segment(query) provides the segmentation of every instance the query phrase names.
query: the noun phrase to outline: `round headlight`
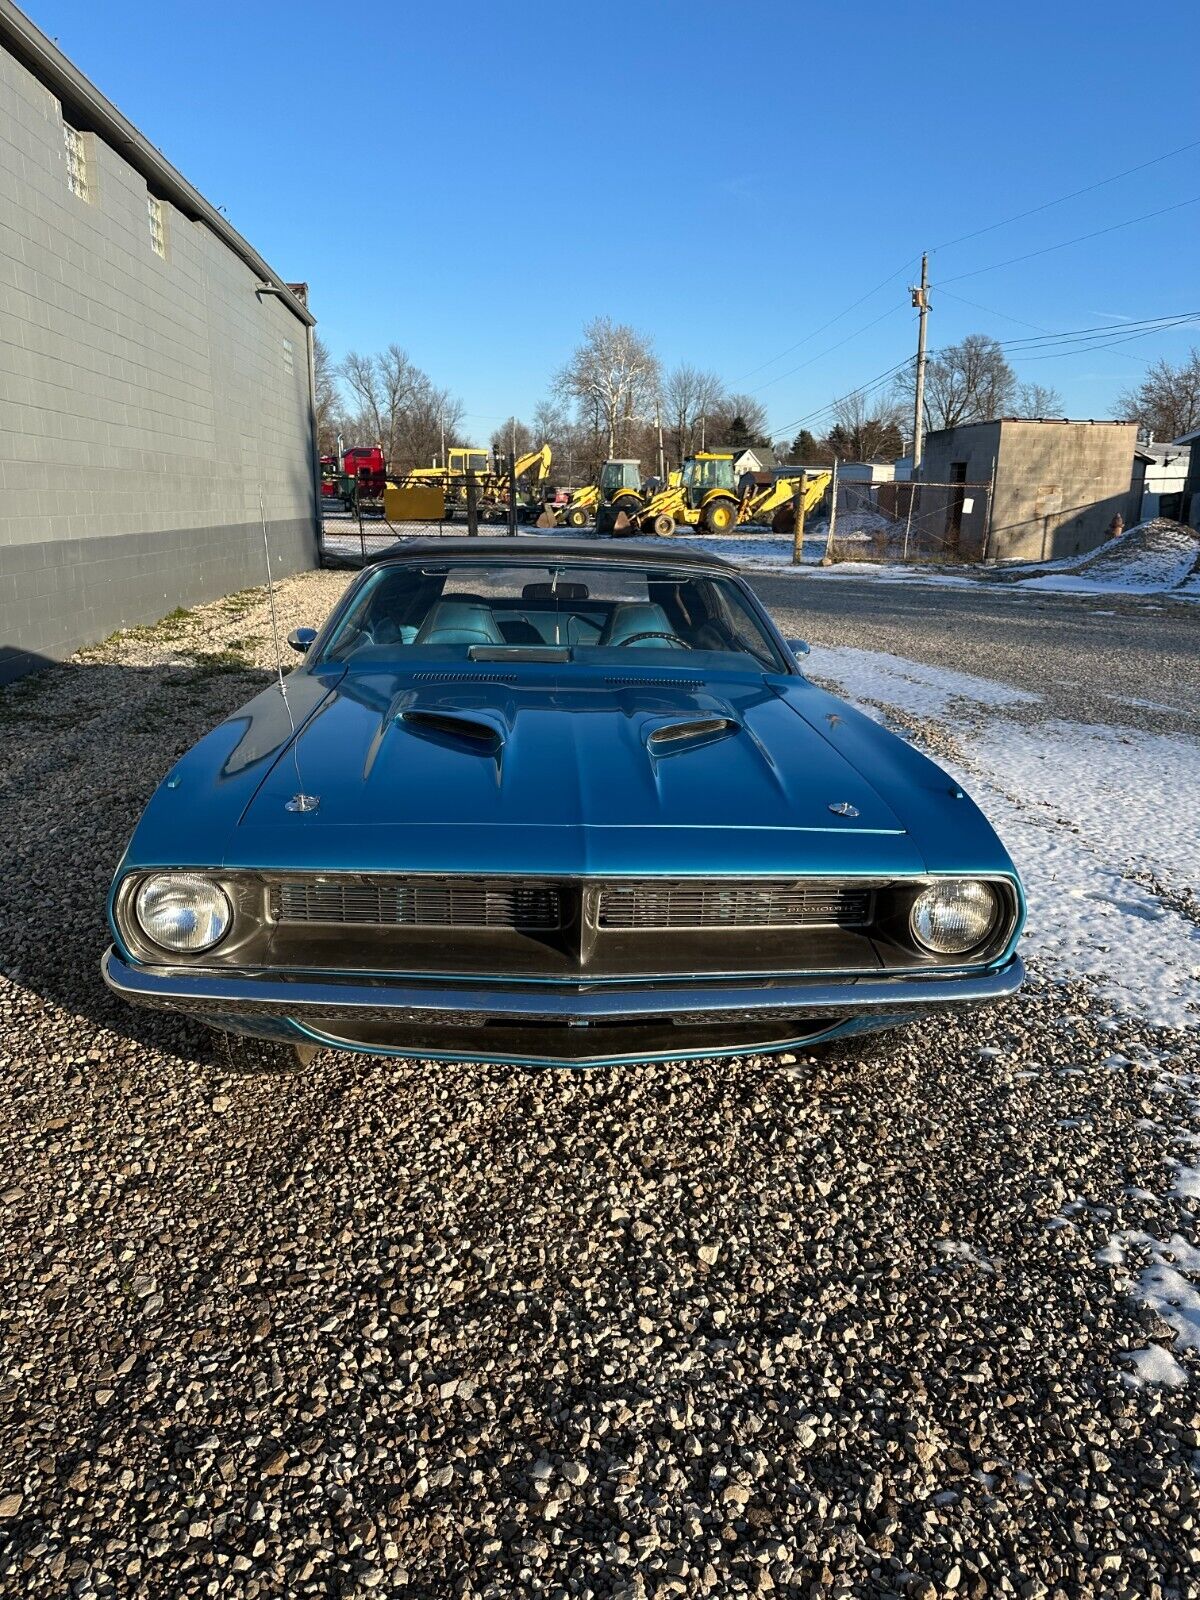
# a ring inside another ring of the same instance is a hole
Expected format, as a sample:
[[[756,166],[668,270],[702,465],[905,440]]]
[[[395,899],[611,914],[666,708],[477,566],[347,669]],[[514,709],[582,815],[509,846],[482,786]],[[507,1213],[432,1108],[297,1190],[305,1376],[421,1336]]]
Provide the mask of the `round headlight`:
[[[232,910],[228,898],[220,887],[200,877],[186,874],[162,874],[147,878],[138,890],[135,903],[137,921],[148,938],[160,947],[177,952],[197,952],[209,949],[223,938],[232,921]]]
[[[927,950],[940,954],[960,954],[976,948],[986,940],[996,924],[999,907],[996,891],[987,883],[971,879],[945,879],[924,890],[913,902],[909,916],[910,929],[916,941]]]

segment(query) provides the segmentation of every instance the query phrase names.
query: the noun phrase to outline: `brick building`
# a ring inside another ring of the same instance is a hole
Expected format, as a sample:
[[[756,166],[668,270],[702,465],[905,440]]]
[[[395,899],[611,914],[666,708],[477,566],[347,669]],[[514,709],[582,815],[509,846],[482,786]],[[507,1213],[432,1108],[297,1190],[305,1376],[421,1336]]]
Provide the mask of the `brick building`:
[[[273,564],[279,574],[315,564],[319,523],[310,316],[304,301],[9,0],[0,0],[0,542],[0,683],[129,623],[154,620],[174,608],[263,581],[259,495],[265,506]]]

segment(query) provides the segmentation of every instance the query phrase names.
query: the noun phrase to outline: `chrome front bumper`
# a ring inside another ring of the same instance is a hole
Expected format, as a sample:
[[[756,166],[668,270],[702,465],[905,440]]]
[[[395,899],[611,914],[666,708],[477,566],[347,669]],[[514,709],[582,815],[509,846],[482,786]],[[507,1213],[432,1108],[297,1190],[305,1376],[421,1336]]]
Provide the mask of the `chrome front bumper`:
[[[627,983],[532,983],[456,980],[288,978],[275,974],[219,975],[147,969],[130,965],[111,947],[101,961],[106,984],[134,1004],[183,1012],[235,1032],[282,1036],[324,1040],[341,1048],[465,1059],[511,1060],[579,1064],[696,1055],[737,1054],[869,1027],[888,1026],[932,1011],[997,1001],[1017,992],[1025,973],[1017,955],[1000,968],[974,973],[800,979],[783,977]],[[592,1052],[586,1030],[594,1028],[616,1046],[621,1025],[628,1025],[632,1050]],[[688,1028],[718,1030],[722,1037],[746,1029],[746,1044],[685,1039]],[[532,1048],[489,1050],[489,1034],[532,1039]],[[394,1048],[381,1039],[380,1029],[403,1035]],[[413,1043],[414,1029],[429,1041],[426,1047]],[[651,1037],[662,1034],[657,1048],[646,1048]]]

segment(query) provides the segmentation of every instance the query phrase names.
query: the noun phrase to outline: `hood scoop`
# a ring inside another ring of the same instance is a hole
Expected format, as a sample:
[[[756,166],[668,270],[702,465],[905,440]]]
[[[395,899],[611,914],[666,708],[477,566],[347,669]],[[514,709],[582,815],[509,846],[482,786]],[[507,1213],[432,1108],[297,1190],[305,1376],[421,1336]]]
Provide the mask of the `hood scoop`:
[[[653,755],[664,755],[709,744],[739,731],[740,723],[731,717],[718,715],[677,717],[666,721],[658,721],[649,727],[645,736],[647,747]]]
[[[410,732],[462,749],[494,756],[501,748],[507,736],[507,724],[501,716],[484,709],[466,711],[449,708],[425,709],[410,707],[401,712],[397,720]]]

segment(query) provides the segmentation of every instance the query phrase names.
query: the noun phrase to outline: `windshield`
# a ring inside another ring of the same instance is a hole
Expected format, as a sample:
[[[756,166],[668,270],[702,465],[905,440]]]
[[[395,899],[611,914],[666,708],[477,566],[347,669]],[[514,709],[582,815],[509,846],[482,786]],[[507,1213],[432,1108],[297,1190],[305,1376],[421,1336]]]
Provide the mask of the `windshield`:
[[[686,486],[700,489],[719,488],[733,489],[734,485],[733,462],[731,457],[720,457],[708,459],[690,459],[685,463],[683,471],[683,482]]]
[[[640,474],[638,464],[634,462],[611,461],[605,463],[601,471],[600,484],[601,489],[637,488],[640,481]]]
[[[741,658],[724,665],[748,667],[749,659],[769,671],[787,670],[755,610],[735,582],[715,574],[667,568],[465,563],[382,565],[361,582],[318,659],[361,665],[406,659],[452,660],[522,658],[567,662],[610,661],[620,651],[633,657],[648,651],[678,655],[716,654]]]

